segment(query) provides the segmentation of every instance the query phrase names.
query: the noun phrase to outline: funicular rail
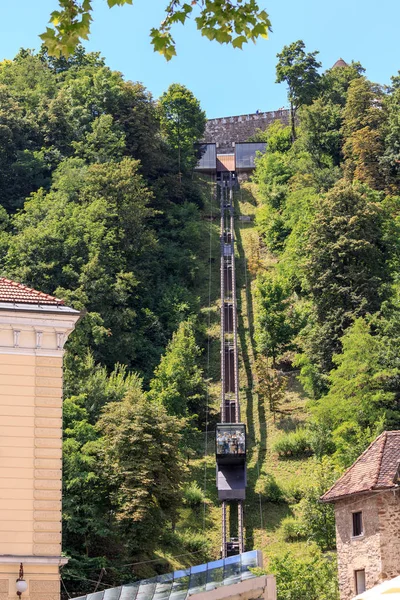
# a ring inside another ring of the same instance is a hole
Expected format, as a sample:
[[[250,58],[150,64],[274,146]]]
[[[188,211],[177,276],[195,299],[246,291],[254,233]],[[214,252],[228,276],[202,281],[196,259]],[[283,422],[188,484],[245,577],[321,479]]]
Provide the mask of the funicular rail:
[[[246,484],[245,443],[245,427],[240,421],[240,411],[237,324],[236,283],[234,247],[234,213],[232,180],[230,176],[228,180],[221,180],[219,189],[221,217],[220,228],[221,252],[221,412],[221,425],[217,427],[217,484],[219,497],[222,501],[222,545],[221,552],[223,559],[232,554],[244,552],[244,537],[243,504]],[[229,537],[228,516],[231,521],[230,510],[237,506],[237,537]]]

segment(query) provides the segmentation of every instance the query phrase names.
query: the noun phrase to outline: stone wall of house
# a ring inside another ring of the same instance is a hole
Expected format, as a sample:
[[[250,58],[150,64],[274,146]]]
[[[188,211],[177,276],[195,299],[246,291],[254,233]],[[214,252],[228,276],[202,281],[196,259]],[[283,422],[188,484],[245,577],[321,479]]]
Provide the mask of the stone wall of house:
[[[338,564],[339,586],[341,600],[351,600],[356,594],[355,571],[365,569],[366,583],[366,589],[371,588],[382,580],[381,546],[380,539],[380,519],[383,515],[379,514],[378,501],[381,495],[373,494],[364,494],[335,502],[336,533]],[[362,511],[364,531],[363,535],[353,538],[352,513]]]
[[[398,491],[388,491],[377,496],[377,506],[379,518],[380,544],[382,563],[382,570],[381,577],[383,580],[392,578],[400,575],[400,492]]]
[[[250,114],[212,119],[207,121],[204,141],[210,143],[217,143],[217,153],[226,153],[233,152],[234,142],[246,142],[258,129],[265,130],[274,121],[279,120],[285,124],[289,124],[289,110],[285,109],[280,109],[276,111],[262,112]]]

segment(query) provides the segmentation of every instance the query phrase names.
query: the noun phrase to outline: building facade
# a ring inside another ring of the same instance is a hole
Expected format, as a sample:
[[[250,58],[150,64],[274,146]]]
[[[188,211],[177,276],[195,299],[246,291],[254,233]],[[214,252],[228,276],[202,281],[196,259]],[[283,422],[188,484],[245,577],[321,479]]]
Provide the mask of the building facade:
[[[322,496],[321,501],[334,503],[335,512],[339,586],[341,600],[348,600],[384,581],[400,575],[400,488],[398,480],[400,457],[400,431],[389,431],[381,434],[332,487]]]
[[[58,299],[4,278],[0,278],[0,600],[16,599],[16,583],[22,563],[27,589],[22,595],[23,600],[60,600],[60,568],[66,561],[61,555],[62,425],[62,371],[64,344],[80,316],[79,312],[67,307]]]

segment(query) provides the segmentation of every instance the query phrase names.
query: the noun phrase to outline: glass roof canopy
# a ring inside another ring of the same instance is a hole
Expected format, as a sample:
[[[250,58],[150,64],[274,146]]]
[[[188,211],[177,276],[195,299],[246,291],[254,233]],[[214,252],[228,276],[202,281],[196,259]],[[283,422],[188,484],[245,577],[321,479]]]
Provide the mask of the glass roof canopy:
[[[114,588],[96,592],[81,596],[74,600],[184,600],[192,595],[212,590],[220,587],[235,584],[256,577],[249,568],[262,567],[262,556],[260,551],[250,551],[238,555],[177,571],[163,575]]]

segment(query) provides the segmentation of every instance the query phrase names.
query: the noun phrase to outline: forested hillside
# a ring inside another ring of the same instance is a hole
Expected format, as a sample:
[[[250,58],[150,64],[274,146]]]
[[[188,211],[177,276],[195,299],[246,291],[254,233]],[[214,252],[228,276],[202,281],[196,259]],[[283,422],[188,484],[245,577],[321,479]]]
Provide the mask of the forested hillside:
[[[53,59],[46,54],[21,50],[14,60],[0,62],[0,150],[1,254],[2,274],[65,300],[67,304],[82,311],[83,316],[68,344],[64,374],[64,452],[63,549],[72,559],[62,575],[71,595],[94,587],[87,581],[98,577],[102,567],[109,569],[102,582],[108,585],[136,578],[125,564],[153,558],[153,552],[173,530],[182,501],[188,451],[182,438],[204,426],[205,384],[199,363],[201,352],[195,337],[203,338],[197,319],[200,307],[199,280],[202,285],[209,261],[201,256],[201,240],[208,226],[201,220],[204,192],[191,178],[196,159],[193,143],[202,138],[206,116],[189,90],[174,83],[156,103],[142,84],[124,81],[121,73],[110,71],[99,54],[86,54],[81,47],[72,58]],[[176,542],[177,551],[186,551]]]
[[[383,429],[400,429],[400,373],[399,366],[400,330],[399,294],[400,206],[400,78],[394,75],[390,88],[369,81],[359,63],[332,68],[322,73],[315,53],[307,53],[301,41],[284,48],[278,56],[277,79],[286,83],[292,112],[292,128],[276,123],[255,138],[267,141],[267,152],[258,158],[252,185],[246,187],[257,201],[256,220],[261,246],[253,255],[255,318],[254,338],[258,356],[257,365],[258,388],[282,432],[275,436],[264,466],[270,477],[281,476],[286,464],[297,464],[303,474],[296,499],[271,479],[258,488],[275,503],[289,501],[290,515],[279,523],[280,531],[292,552],[276,562],[281,599],[335,597],[327,582],[336,577],[334,572],[322,576],[326,583],[321,590],[317,580],[309,574],[318,571],[298,550],[295,542],[316,543],[323,552],[335,548],[333,515],[330,507],[318,504],[318,498]],[[291,413],[286,387],[295,372],[308,396],[305,413]],[[270,434],[276,429],[271,421]]]
[[[68,59],[22,50],[14,60],[0,62],[0,246],[2,274],[60,298],[83,314],[67,345],[64,374],[64,438],[63,547],[70,559],[61,576],[69,594],[76,595],[217,557],[220,543],[220,512],[216,498],[212,432],[218,409],[219,350],[219,227],[217,199],[212,181],[193,178],[194,145],[203,135],[206,117],[190,91],[175,83],[156,102],[142,84],[125,81],[122,75],[109,69],[100,55],[79,50]],[[394,76],[390,89],[369,81],[358,63],[322,71],[315,52],[307,54],[303,42],[295,42],[278,55],[277,81],[287,83],[292,120],[290,128],[277,123],[255,137],[268,142],[266,154],[259,156],[253,178],[235,190],[235,212],[256,216],[254,221],[238,221],[236,233],[241,400],[248,427],[248,491],[245,510],[246,547],[261,547],[278,579],[280,600],[336,600],[333,509],[318,502],[318,498],[381,430],[400,428],[400,298],[400,76]]]

